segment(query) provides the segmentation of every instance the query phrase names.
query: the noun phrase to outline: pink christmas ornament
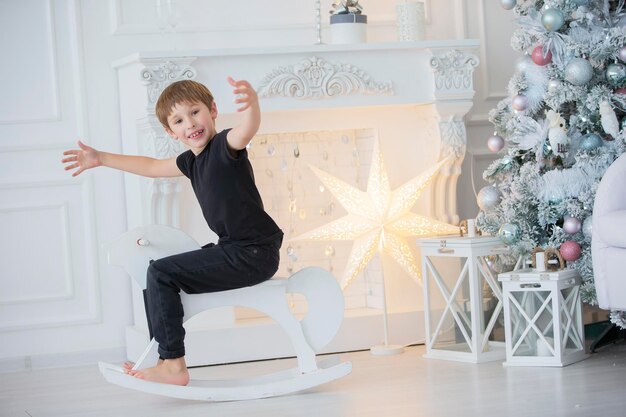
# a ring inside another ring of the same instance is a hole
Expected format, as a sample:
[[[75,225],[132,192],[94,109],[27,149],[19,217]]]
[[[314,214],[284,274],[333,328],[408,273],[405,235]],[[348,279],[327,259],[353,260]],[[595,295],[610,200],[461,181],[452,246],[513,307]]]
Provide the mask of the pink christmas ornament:
[[[531,57],[534,63],[539,66],[544,66],[550,64],[552,61],[552,53],[548,50],[547,54],[544,57],[543,49],[543,45],[539,45],[534,48],[532,52]]]
[[[618,88],[613,92],[616,94],[626,95],[626,88],[620,87],[622,88]]]
[[[572,235],[577,233],[581,230],[582,224],[580,220],[574,217],[566,217],[564,220],[563,226],[563,230],[567,233]]]
[[[567,261],[573,261],[577,260],[580,256],[582,251],[580,245],[573,241],[566,241],[560,246],[559,251],[563,258]]]
[[[618,54],[619,58],[622,62],[626,62],[626,46],[622,46],[618,51]]]
[[[487,146],[490,151],[495,153],[500,151],[504,147],[505,143],[504,139],[500,136],[496,134],[490,136],[487,142]]]

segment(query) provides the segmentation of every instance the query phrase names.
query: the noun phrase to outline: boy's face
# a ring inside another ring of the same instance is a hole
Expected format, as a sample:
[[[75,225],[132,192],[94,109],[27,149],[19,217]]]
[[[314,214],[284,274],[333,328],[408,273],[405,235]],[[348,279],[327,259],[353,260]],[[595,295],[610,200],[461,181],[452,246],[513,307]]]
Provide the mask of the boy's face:
[[[192,152],[197,156],[206,147],[208,143],[216,133],[215,122],[217,115],[217,108],[214,102],[213,102],[210,110],[204,103],[198,102],[191,103],[179,103],[174,106],[167,120],[169,126],[166,130],[169,135],[187,145]]]

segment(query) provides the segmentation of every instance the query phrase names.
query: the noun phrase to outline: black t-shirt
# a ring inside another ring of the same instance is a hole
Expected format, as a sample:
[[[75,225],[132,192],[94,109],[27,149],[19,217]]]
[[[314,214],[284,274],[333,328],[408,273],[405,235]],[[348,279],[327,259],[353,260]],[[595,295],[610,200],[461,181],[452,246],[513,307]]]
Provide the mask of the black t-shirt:
[[[254,181],[254,174],[245,149],[238,151],[235,157],[230,153],[227,141],[228,128],[215,135],[200,154],[196,155],[190,150],[178,155],[176,162],[182,173],[189,178],[206,220],[210,228],[219,236],[219,244],[233,242],[246,245],[267,243],[282,236],[282,231],[265,211],[260,195]]]

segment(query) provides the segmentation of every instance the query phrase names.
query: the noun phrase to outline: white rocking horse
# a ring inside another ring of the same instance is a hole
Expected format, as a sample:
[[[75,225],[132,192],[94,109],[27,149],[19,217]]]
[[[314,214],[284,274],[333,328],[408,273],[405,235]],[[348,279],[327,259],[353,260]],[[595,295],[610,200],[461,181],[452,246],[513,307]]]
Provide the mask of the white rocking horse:
[[[316,362],[315,353],[333,339],[343,320],[344,301],[342,292],[334,277],[328,272],[320,268],[310,267],[295,273],[288,279],[272,279],[254,286],[221,292],[191,295],[181,292],[185,322],[195,315],[212,308],[227,306],[243,306],[255,309],[274,319],[288,335],[296,352],[298,367],[289,370],[251,378],[224,380],[206,380],[192,379],[186,387],[145,381],[126,374],[121,367],[101,362],[98,367],[108,382],[127,388],[154,394],[183,399],[211,401],[227,401],[253,399],[277,396],[304,390],[343,377],[351,372],[352,367],[350,362],[339,363],[338,359]],[[165,226],[153,225],[131,230],[107,246],[109,264],[122,266],[141,289],[146,289],[146,273],[150,261],[200,248],[197,242],[180,230]],[[308,305],[308,312],[300,322],[291,312],[286,296],[290,293],[299,293],[305,295]],[[157,343],[153,338],[132,369],[140,369],[155,366],[158,360]]]

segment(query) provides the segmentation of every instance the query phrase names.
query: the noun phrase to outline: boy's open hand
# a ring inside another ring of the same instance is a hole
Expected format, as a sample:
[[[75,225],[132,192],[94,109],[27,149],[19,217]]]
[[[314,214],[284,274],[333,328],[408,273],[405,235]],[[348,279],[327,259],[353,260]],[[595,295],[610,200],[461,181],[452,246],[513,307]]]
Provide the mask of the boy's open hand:
[[[79,149],[69,150],[62,152],[66,157],[62,159],[62,163],[66,164],[64,168],[66,171],[76,169],[72,174],[73,178],[88,169],[100,166],[101,164],[98,151],[86,145],[79,140],[78,143]]]
[[[256,92],[249,82],[245,80],[236,80],[229,76],[227,80],[231,86],[236,88],[232,91],[236,96],[235,103],[240,106],[237,109],[238,112],[242,112],[253,106],[258,106],[258,97]]]

